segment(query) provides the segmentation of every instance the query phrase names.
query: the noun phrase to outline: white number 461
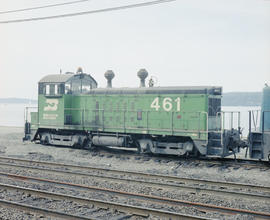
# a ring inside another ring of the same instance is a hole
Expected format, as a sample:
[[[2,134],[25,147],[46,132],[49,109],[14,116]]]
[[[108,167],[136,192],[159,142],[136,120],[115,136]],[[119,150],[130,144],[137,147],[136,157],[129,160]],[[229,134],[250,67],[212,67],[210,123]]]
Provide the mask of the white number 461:
[[[171,111],[173,107],[173,102],[172,104],[173,100],[169,97],[167,97],[163,99],[162,104],[162,108],[166,111]],[[159,110],[161,106],[160,107],[159,101],[159,97],[156,97],[151,104],[150,107],[155,109],[157,111]],[[179,97],[174,100],[174,101],[176,104],[176,111],[180,111],[180,97]]]

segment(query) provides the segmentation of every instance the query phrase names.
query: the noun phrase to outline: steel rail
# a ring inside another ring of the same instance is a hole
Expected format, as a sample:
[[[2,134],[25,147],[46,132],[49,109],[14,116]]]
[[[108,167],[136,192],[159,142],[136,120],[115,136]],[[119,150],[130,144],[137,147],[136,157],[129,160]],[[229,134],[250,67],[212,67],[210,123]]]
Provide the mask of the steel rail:
[[[184,189],[196,189],[196,191],[205,190],[209,190],[214,191],[214,189],[208,189],[200,187],[195,187],[197,188],[185,186],[182,184],[192,184],[196,185],[205,184],[216,187],[217,186],[221,188],[231,187],[239,189],[255,190],[260,191],[264,193],[270,193],[270,186],[262,186],[243,183],[228,182],[200,179],[182,177],[166,175],[156,174],[151,174],[147,173],[130,171],[110,169],[93,167],[58,163],[51,162],[35,161],[6,157],[0,157],[0,160],[12,161],[14,162],[18,161],[33,164],[51,166],[57,166],[60,168],[73,168],[81,170],[91,171],[106,172],[106,174],[110,173],[116,175],[129,175],[138,177],[143,178],[152,178],[156,181],[158,179],[162,181],[167,183],[161,183],[155,182],[153,184],[171,187],[187,187]],[[74,174],[84,176],[93,176],[98,178],[109,179],[107,180],[117,179],[123,181],[125,180],[122,178],[120,179],[116,177],[109,176],[104,176],[87,173],[75,172],[64,170],[56,170],[37,167],[31,167],[23,165],[17,164],[10,164],[0,163],[0,165],[7,166],[21,166],[22,168],[35,169],[59,173],[60,171],[61,173]],[[144,183],[152,183],[146,181],[131,179],[126,178],[125,181],[129,181]],[[174,182],[178,184],[169,183],[170,182]],[[242,193],[244,197],[245,193]],[[260,198],[265,198],[264,196]]]
[[[1,167],[5,166],[12,167],[17,167],[34,170],[41,170],[46,172],[59,174],[61,175],[65,174],[69,175],[73,175],[85,177],[92,177],[104,180],[131,183],[138,183],[143,185],[147,187],[154,187],[158,188],[162,187],[166,189],[181,190],[186,190],[198,194],[202,193],[205,194],[205,193],[214,195],[227,196],[238,198],[240,197],[253,200],[257,200],[261,201],[262,200],[270,202],[270,195],[252,193],[240,192],[222,189],[222,190],[208,188],[204,188],[196,186],[187,186],[170,183],[166,183],[150,181],[123,178],[121,177],[103,176],[95,174],[91,174],[74,172],[58,170],[44,168],[40,168],[21,165],[11,164],[0,163]],[[0,175],[3,175],[2,171],[1,173],[0,171]]]
[[[264,169],[269,170],[270,168],[270,161],[264,160],[246,159],[236,158],[238,159],[228,157],[224,158],[214,157],[209,157],[191,158],[193,157],[187,158],[181,157],[174,155],[151,155],[151,156],[146,154],[142,155],[138,155],[135,151],[131,151],[132,148],[126,149],[128,148],[108,148],[100,146],[99,149],[103,150],[107,152],[112,152],[113,154],[118,153],[119,155],[119,151],[124,152],[125,155],[140,156],[143,158],[146,157],[153,159],[158,159],[171,160],[175,162],[179,162],[179,166],[182,163],[199,163],[203,165],[209,165],[228,166],[246,168],[251,168]]]
[[[31,205],[28,205],[16,202],[9,201],[1,199],[0,200],[0,207],[4,207],[10,209],[10,208],[17,209],[22,210],[20,211],[36,213],[46,216],[50,216],[51,217],[64,219],[71,220],[97,220],[96,218],[92,218],[74,215],[48,209],[36,207]]]
[[[248,168],[248,167],[252,168],[265,169],[270,169],[270,165],[269,161],[262,161],[247,159],[243,159],[225,158],[215,158],[212,160],[213,158],[201,158],[200,160],[196,159],[196,162],[201,162],[213,164],[217,165],[221,165],[238,166]]]
[[[92,204],[101,208],[106,208],[115,209],[127,213],[132,213],[132,215],[147,217],[150,215],[159,216],[172,219],[188,219],[186,220],[195,219],[208,219],[208,218],[190,215],[163,210],[143,207],[136,206],[107,201],[104,201],[96,199],[85,198],[63,194],[53,192],[53,193],[46,191],[21,187],[5,184],[0,183],[1,189],[13,190],[35,195],[48,198],[66,200],[75,202],[83,204]],[[78,216],[77,220],[81,218],[84,219],[89,219],[89,217],[84,217]],[[159,202],[158,198],[152,200],[152,201]],[[64,213],[64,217],[70,215]],[[139,198],[141,196],[135,195]],[[52,213],[54,211],[48,210]],[[57,183],[58,185],[63,183]],[[77,187],[81,187],[79,184]],[[41,181],[46,182],[41,179]],[[1,200],[0,203],[1,205]]]
[[[222,166],[226,165],[233,166],[239,166],[247,168],[247,167],[256,168],[261,169],[259,168],[266,169],[270,169],[270,161],[264,160],[249,159],[237,158],[232,158],[228,157],[224,158],[216,157],[202,157],[198,158],[188,157],[190,158],[181,157],[174,155],[153,155],[149,156],[146,154],[140,156],[144,157],[146,156],[152,159],[162,158],[163,159],[169,159],[176,162],[191,162],[208,164],[212,164]],[[121,148],[121,151],[126,153],[124,154],[133,155],[133,156],[137,153],[132,152],[130,149],[126,148]],[[119,148],[108,148],[100,146],[99,149],[100,149],[111,152],[112,151],[119,150]]]
[[[62,187],[73,187],[85,190],[91,190],[95,192],[100,191],[98,192],[108,193],[113,195],[125,197],[129,198],[133,198],[141,200],[154,202],[164,204],[175,205],[179,205],[198,208],[199,210],[203,210],[207,212],[212,211],[227,214],[241,214],[250,215],[264,219],[270,219],[270,213],[261,212],[248,210],[225,207],[207,204],[173,199],[149,195],[119,191],[117,190],[107,189],[96,187],[70,183],[65,182],[61,182],[53,180],[37,178],[6,173],[0,173],[0,175],[5,176],[9,178],[17,179],[25,181],[32,181],[42,183],[46,183],[51,184],[58,185]],[[143,214],[143,212],[138,212],[137,214]],[[102,201],[105,204],[110,203]]]

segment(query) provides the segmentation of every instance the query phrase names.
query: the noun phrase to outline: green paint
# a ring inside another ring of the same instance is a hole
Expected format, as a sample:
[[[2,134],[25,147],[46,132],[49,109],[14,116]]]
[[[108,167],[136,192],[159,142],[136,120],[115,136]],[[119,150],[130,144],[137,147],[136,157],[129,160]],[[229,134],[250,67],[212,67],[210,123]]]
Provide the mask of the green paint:
[[[54,128],[111,132],[162,135],[189,136],[194,139],[203,140],[207,140],[207,117],[205,113],[208,111],[208,101],[209,95],[203,94],[165,94],[159,95],[155,94],[135,95],[113,95],[65,95],[54,97],[47,97],[43,95],[39,95],[39,101],[38,99],[39,109],[38,120],[40,128]],[[220,99],[220,96],[215,97]]]

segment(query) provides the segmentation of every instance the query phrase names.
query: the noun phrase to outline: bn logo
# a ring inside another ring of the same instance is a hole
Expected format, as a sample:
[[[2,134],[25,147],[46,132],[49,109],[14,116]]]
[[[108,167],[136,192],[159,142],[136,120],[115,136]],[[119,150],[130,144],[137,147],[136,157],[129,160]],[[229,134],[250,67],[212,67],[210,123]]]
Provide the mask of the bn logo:
[[[59,100],[57,99],[46,99],[47,106],[44,107],[44,111],[56,111],[58,108]]]

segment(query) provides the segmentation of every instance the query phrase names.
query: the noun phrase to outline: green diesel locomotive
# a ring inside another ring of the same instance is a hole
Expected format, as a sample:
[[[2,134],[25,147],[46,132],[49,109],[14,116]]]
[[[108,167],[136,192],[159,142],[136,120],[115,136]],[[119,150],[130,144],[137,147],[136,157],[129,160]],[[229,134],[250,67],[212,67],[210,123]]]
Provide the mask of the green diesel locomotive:
[[[107,80],[107,88],[99,88],[94,78],[79,69],[76,74],[71,73],[48,75],[40,80],[38,86],[38,111],[27,115],[25,126],[25,139],[34,141],[39,140],[41,144],[81,147],[89,148],[103,146],[132,148],[136,147],[140,153],[145,153],[179,155],[195,155],[224,157],[239,152],[239,147],[244,147],[245,143],[240,138],[240,128],[225,130],[224,125],[224,114],[221,110],[222,87],[153,87],[153,80],[148,84],[152,87],[145,87],[145,80],[148,74],[144,68],[137,72],[141,82],[140,88],[112,88],[112,80],[115,74],[110,70],[105,73]]]

